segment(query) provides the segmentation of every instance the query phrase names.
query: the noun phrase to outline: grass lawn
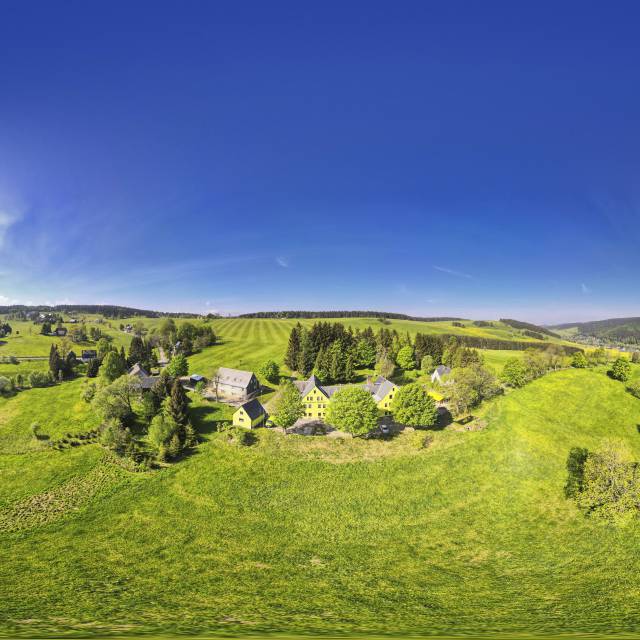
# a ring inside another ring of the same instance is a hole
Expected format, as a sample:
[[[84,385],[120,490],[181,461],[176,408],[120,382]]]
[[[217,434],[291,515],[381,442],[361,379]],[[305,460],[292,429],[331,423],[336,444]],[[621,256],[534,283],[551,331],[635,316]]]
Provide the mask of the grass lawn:
[[[203,440],[195,454],[162,471],[133,475],[113,468],[96,444],[57,453],[27,446],[22,435],[32,417],[0,418],[0,433],[10,432],[21,445],[13,447],[11,438],[0,439],[0,529],[0,567],[0,632],[7,636],[112,633],[258,633],[467,634],[494,636],[500,633],[608,633],[640,631],[640,553],[640,524],[614,529],[585,518],[563,495],[566,457],[571,446],[599,447],[606,438],[623,438],[640,460],[640,402],[600,372],[568,370],[550,374],[485,406],[480,412],[489,426],[480,432],[435,431],[433,443],[424,448],[424,432],[406,433],[392,440],[346,441],[281,435],[259,429],[254,446],[240,447],[214,428],[229,409],[198,400],[191,410]],[[77,408],[75,382],[48,389],[54,430],[71,420],[92,421]],[[31,414],[47,412],[45,400],[31,390],[0,405],[3,417],[15,401],[40,408]]]

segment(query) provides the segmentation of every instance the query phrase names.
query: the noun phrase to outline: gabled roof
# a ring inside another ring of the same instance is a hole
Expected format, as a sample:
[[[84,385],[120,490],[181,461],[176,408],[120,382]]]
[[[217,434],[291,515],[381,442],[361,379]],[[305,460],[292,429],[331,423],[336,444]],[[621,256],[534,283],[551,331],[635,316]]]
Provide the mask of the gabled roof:
[[[141,378],[148,378],[151,374],[143,368],[140,363],[136,363],[128,370],[128,375],[133,376],[137,376]]]
[[[262,415],[266,415],[266,411],[262,405],[256,398],[243,404],[240,408],[244,410],[252,421]]]
[[[217,374],[219,383],[238,388],[246,389],[254,376],[253,372],[233,369],[224,367],[220,367]]]
[[[451,369],[447,366],[443,365],[438,365],[434,371],[432,375],[432,377],[436,375],[436,374],[439,376],[448,375],[451,373]]]
[[[148,376],[144,377],[139,377],[139,381],[141,389],[146,390],[151,389],[159,378],[159,376]]]
[[[390,391],[394,388],[394,384],[385,378],[381,376],[376,381],[374,385],[376,387],[373,396],[377,403],[387,396]]]

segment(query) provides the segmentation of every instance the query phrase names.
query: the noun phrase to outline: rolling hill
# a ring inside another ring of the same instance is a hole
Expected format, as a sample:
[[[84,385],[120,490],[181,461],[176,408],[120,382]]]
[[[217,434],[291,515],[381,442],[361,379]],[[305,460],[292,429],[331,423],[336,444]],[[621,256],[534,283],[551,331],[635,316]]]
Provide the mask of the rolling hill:
[[[636,344],[640,343],[640,317],[632,317],[628,318],[616,318],[589,322],[575,323],[566,323],[550,327],[565,337],[576,339],[580,337],[589,338],[593,338],[611,342],[620,342],[630,344]]]
[[[640,630],[636,593],[640,590],[639,523],[618,531],[584,517],[563,494],[567,453],[572,446],[599,447],[607,438],[622,438],[639,458],[640,402],[600,372],[569,370],[556,372],[485,406],[480,412],[489,425],[480,432],[434,431],[431,444],[424,443],[425,432],[406,433],[390,441],[287,437],[260,429],[254,446],[242,447],[215,430],[226,409],[194,400],[193,416],[203,441],[195,454],[162,471],[132,474],[114,465],[96,444],[56,452],[29,442],[30,416],[18,410],[17,402],[47,409],[44,394],[30,391],[0,403],[0,424],[13,435],[0,440],[0,634],[6,637],[154,633],[256,634],[260,633],[459,634],[487,635],[536,633],[632,633]],[[56,413],[52,431],[61,432],[84,419],[77,406],[77,392],[71,383],[48,390]]]

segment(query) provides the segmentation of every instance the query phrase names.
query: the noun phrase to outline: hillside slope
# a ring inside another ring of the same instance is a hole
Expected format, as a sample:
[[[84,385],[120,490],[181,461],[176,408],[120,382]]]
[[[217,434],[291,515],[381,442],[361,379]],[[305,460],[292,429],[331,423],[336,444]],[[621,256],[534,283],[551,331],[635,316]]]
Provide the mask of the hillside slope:
[[[640,525],[616,531],[586,519],[563,495],[566,456],[571,446],[599,447],[607,437],[623,438],[640,458],[640,402],[599,372],[568,370],[549,375],[494,402],[483,410],[490,426],[479,432],[435,431],[435,441],[425,450],[422,433],[406,434],[391,441],[334,442],[324,438],[285,437],[261,431],[254,447],[238,447],[213,431],[218,409],[195,405],[196,422],[205,440],[196,454],[163,472],[123,476],[109,471],[95,444],[69,451],[0,455],[3,489],[0,493],[0,518],[37,505],[47,478],[62,501],[59,511],[41,524],[23,514],[19,531],[0,533],[0,632],[8,636],[69,631],[186,632],[329,632],[407,633],[588,632],[640,631],[640,606],[636,597],[640,587]],[[50,473],[52,464],[64,469],[60,477]],[[86,489],[100,477],[100,491]]]
[[[578,323],[568,323],[560,325],[556,325],[553,329],[557,330],[566,337],[571,337],[576,335],[597,338],[610,341],[619,342],[624,342],[634,344],[640,343],[640,317],[631,317],[629,318],[616,318],[597,321]]]

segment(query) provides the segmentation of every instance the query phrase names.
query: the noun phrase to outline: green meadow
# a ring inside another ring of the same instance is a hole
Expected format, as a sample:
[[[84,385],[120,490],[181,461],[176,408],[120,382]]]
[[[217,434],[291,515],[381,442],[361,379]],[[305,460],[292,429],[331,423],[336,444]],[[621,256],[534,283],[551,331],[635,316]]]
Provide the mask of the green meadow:
[[[640,587],[639,524],[617,529],[585,518],[563,494],[566,457],[571,446],[599,447],[608,438],[622,439],[640,457],[640,402],[600,372],[568,370],[553,373],[484,406],[479,413],[489,425],[479,432],[459,431],[455,425],[431,433],[433,441],[425,446],[425,432],[405,433],[391,440],[335,440],[282,435],[261,429],[253,446],[240,446],[215,429],[229,409],[194,398],[192,412],[203,441],[193,455],[160,471],[132,474],[116,466],[96,444],[57,452],[29,442],[29,421],[39,412],[44,423],[49,410],[31,390],[5,401],[1,410],[12,437],[0,439],[0,567],[0,631],[4,636],[170,633],[246,634],[279,633],[437,634],[614,633],[640,630],[637,596]],[[47,390],[60,409],[52,418],[51,431],[57,433],[80,419],[73,382]],[[37,407],[23,419],[19,417],[30,403]]]
[[[622,439],[640,460],[640,403],[600,369],[557,371],[483,405],[475,414],[487,424],[482,431],[467,431],[455,423],[439,430],[406,432],[387,440],[287,436],[259,428],[250,447],[239,444],[218,427],[231,416],[231,408],[192,395],[191,415],[202,441],[193,453],[162,469],[141,473],[126,471],[109,452],[91,441],[55,451],[47,443],[93,431],[99,420],[81,397],[83,378],[49,387],[27,390],[0,401],[0,637],[45,637],[132,636],[305,634],[522,636],[528,634],[611,634],[640,632],[639,523],[616,529],[585,517],[563,494],[568,451],[575,445],[597,450],[607,439]],[[189,357],[190,371],[209,375],[219,366],[256,369],[269,357],[281,362],[293,320],[218,319],[212,322],[221,343]],[[493,337],[522,339],[508,327],[452,327],[450,323],[393,322],[387,327],[410,332],[487,331]],[[508,358],[521,356],[523,352],[484,350],[485,363],[498,372]],[[21,330],[19,336],[46,354],[53,339]],[[113,323],[101,326],[124,345],[130,338]],[[375,320],[343,319],[350,327],[381,326]],[[37,421],[43,435],[37,440],[30,429]],[[0,350],[6,349],[20,338],[13,335]],[[144,320],[149,329],[160,322]]]

